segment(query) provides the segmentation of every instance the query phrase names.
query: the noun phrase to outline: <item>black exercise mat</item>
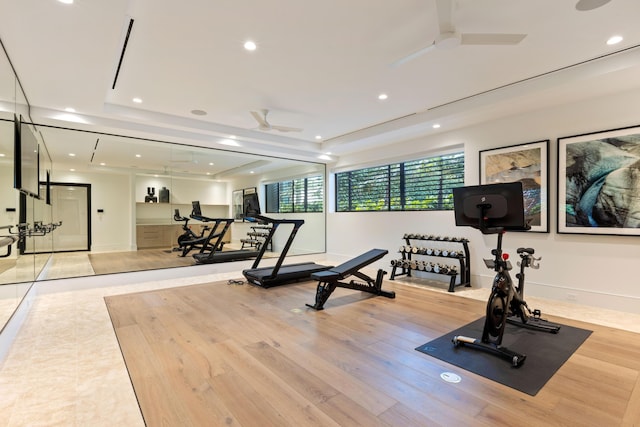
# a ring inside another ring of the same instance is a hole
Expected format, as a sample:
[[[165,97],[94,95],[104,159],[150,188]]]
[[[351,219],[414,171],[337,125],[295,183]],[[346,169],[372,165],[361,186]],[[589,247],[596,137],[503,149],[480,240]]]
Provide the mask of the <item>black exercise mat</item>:
[[[560,331],[556,334],[528,329],[510,324],[506,325],[502,345],[511,350],[526,355],[526,360],[519,368],[515,368],[508,360],[487,352],[466,346],[453,347],[452,338],[459,335],[481,339],[484,323],[484,317],[416,348],[419,351],[454,365],[525,393],[534,396],[590,335],[593,331],[562,325]]]

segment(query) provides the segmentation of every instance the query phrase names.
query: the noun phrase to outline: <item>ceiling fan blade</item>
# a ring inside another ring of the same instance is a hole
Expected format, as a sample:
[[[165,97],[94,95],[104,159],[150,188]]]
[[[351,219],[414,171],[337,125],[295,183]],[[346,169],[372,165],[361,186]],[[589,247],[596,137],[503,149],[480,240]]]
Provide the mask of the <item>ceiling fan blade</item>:
[[[439,33],[454,32],[455,30],[452,19],[453,15],[453,0],[436,0],[436,8],[438,16]]]
[[[436,43],[432,43],[432,44],[426,47],[420,49],[414,52],[395,61],[391,65],[392,68],[395,68],[413,60],[421,56],[429,51],[434,48],[435,44]]]
[[[461,36],[461,40],[460,44],[467,45],[515,45],[520,43],[526,36],[526,34],[505,34],[483,33],[464,33],[459,36]]]
[[[264,127],[269,128],[270,126],[266,120],[266,113],[264,116],[260,113],[255,111],[250,111],[251,114],[258,123],[261,129],[262,128]]]
[[[280,131],[281,132],[300,132],[304,129],[291,127],[283,126],[271,125],[271,129]]]

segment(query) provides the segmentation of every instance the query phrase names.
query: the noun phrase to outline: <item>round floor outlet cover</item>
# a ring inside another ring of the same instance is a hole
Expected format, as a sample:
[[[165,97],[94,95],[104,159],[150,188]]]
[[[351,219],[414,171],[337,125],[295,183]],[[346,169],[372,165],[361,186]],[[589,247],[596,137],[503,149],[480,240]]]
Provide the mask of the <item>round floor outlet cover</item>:
[[[444,372],[439,376],[445,381],[451,383],[460,383],[462,378],[458,375],[454,373],[448,372]]]

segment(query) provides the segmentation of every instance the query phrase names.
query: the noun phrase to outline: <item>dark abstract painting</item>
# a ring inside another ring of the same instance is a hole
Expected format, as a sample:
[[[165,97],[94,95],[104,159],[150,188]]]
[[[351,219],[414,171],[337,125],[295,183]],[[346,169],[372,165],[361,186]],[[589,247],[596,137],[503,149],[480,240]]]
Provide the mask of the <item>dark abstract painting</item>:
[[[640,128],[634,127],[558,139],[558,232],[566,233],[640,235]]]

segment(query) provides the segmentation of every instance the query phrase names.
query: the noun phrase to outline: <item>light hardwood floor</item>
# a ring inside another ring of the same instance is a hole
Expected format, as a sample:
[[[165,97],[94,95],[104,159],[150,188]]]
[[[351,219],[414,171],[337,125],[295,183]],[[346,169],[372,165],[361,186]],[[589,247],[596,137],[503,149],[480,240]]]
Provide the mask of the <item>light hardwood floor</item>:
[[[220,425],[255,426],[554,426],[640,426],[640,334],[548,315],[552,321],[595,331],[535,397],[527,395],[417,352],[414,348],[484,315],[484,302],[386,280],[384,287],[396,291],[397,298],[370,297],[355,291],[338,289],[319,313],[303,305],[314,302],[316,284],[311,282],[265,289],[247,285],[228,285],[220,282],[108,297],[106,302],[147,426],[216,426]],[[439,374],[450,371],[463,377],[459,384],[444,383]]]

